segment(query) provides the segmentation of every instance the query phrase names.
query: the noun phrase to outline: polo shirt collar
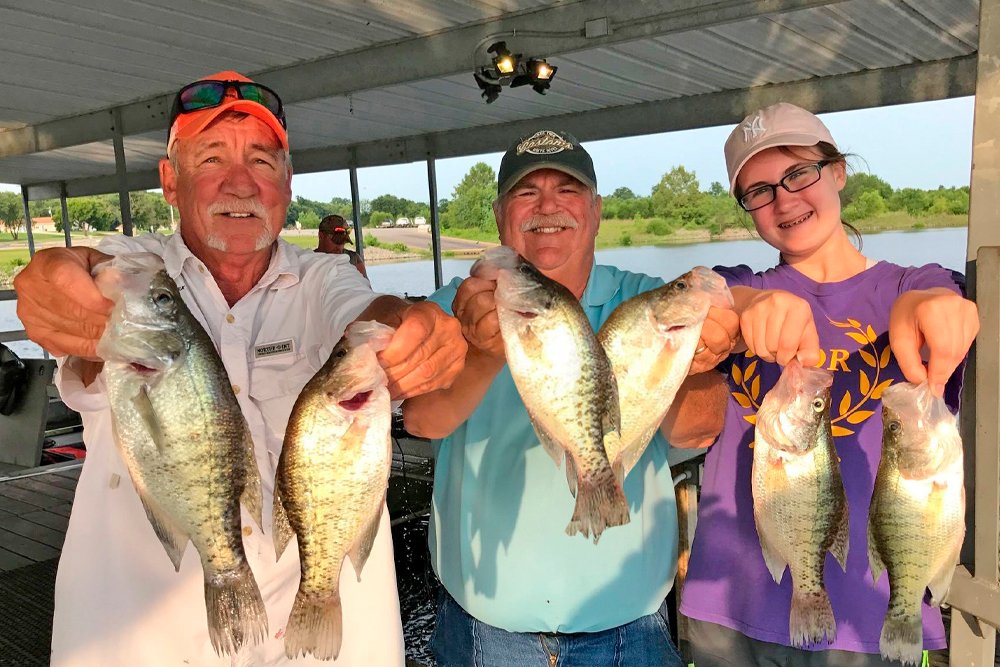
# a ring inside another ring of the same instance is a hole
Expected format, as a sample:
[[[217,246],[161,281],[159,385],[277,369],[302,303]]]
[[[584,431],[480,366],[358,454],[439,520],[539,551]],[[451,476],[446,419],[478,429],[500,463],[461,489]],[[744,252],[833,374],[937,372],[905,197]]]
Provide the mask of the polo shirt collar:
[[[586,307],[602,307],[613,299],[619,290],[618,281],[613,280],[610,272],[606,266],[597,265],[595,260],[591,270],[585,290],[581,299],[582,305]]]

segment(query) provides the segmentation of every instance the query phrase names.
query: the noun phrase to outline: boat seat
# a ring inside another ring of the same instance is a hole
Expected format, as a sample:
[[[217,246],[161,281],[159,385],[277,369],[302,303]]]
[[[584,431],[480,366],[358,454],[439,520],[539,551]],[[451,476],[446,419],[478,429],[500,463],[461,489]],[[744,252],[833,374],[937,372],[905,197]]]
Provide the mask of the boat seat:
[[[17,400],[9,406],[10,414],[0,414],[0,463],[11,464],[28,468],[39,466],[41,459],[49,402],[48,389],[52,382],[56,364],[54,359],[22,359],[25,371],[21,384],[17,389]]]

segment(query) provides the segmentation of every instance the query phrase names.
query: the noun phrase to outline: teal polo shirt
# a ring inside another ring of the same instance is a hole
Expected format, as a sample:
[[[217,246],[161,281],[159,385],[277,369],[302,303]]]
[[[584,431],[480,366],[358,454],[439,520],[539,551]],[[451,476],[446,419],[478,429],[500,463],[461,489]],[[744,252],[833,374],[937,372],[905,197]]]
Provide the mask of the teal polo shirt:
[[[596,545],[589,539],[564,533],[576,503],[566,482],[565,463],[558,469],[539,441],[506,365],[497,375],[476,411],[451,435],[435,442],[436,462],[429,541],[433,567],[446,589],[468,613],[487,624],[516,632],[593,632],[619,626],[656,611],[672,586],[677,560],[677,527],[674,489],[667,459],[669,445],[658,432],[623,486],[630,505],[631,523],[607,529]],[[664,284],[660,279],[595,264],[581,302],[595,332],[621,301]],[[460,278],[434,292],[429,298],[449,312]]]

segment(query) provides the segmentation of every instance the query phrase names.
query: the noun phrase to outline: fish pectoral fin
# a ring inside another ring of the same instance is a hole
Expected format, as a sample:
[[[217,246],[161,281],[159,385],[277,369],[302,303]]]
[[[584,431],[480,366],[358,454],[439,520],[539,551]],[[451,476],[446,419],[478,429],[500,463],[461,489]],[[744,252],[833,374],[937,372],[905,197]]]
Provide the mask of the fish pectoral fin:
[[[846,567],[847,557],[849,550],[849,515],[846,498],[840,506],[833,541],[829,549],[830,552],[840,565],[842,570],[846,572]]]
[[[189,540],[189,534],[179,527],[168,513],[158,506],[154,499],[143,489],[137,488],[137,492],[144,508],[148,519],[155,533],[161,542],[176,571],[179,571],[184,551]]]
[[[275,486],[273,500],[272,522],[273,542],[277,562],[284,552],[293,534],[283,503],[280,491],[281,486],[280,477],[280,467],[279,470],[279,475],[275,480]]]
[[[164,443],[164,438],[159,420],[153,407],[146,386],[142,385],[132,398],[133,407],[140,418],[145,425],[148,433],[157,450],[163,452]]]
[[[263,532],[262,517],[262,492],[260,475],[253,452],[253,446],[249,430],[245,428],[244,446],[245,456],[244,488],[241,497],[241,502],[256,523],[258,528]]]
[[[385,502],[384,495],[377,511],[373,513],[366,523],[357,537],[354,545],[349,553],[350,558],[358,580],[360,582],[363,568],[372,550],[375,538],[378,532],[380,524],[380,520]]]

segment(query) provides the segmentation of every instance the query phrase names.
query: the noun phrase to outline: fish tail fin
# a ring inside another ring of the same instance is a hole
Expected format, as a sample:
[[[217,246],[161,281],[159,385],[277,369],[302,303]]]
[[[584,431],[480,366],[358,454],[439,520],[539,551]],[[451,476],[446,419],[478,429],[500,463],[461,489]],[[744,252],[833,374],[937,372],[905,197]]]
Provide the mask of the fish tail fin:
[[[286,656],[291,659],[311,653],[318,659],[325,660],[337,659],[341,648],[343,631],[341,598],[338,591],[320,593],[305,593],[300,589],[296,595],[289,617],[284,637]]]
[[[571,536],[581,533],[588,538],[592,535],[595,545],[605,528],[627,524],[630,520],[628,503],[621,486],[617,481],[610,466],[605,468],[596,476],[590,479],[579,479],[574,512],[565,532]]]
[[[836,623],[829,598],[824,590],[809,591],[793,588],[789,625],[790,640],[793,647],[798,647],[819,642],[824,640],[828,643],[832,643],[836,636]]]
[[[880,649],[882,656],[889,660],[896,660],[905,665],[919,665],[923,654],[922,619],[920,614],[910,616],[899,616],[887,615],[882,628],[880,640]]]
[[[217,654],[235,655],[244,645],[261,643],[267,635],[267,615],[258,587],[248,564],[244,561],[236,570],[218,574],[205,580],[205,594],[210,640]]]

